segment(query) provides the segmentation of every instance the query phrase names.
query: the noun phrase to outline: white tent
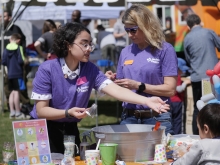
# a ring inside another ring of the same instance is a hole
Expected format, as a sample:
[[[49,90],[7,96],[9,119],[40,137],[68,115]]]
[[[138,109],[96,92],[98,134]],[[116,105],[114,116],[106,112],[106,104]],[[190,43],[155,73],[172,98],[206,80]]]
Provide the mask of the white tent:
[[[49,2],[44,6],[30,6],[26,8],[22,14],[18,19],[23,20],[43,20],[47,19],[60,20],[64,20],[64,22],[67,22],[67,20],[71,19],[71,15],[73,11],[77,9],[81,11],[82,14],[81,19],[107,19],[118,18],[119,14],[120,11],[125,9],[125,7],[124,6],[118,7],[109,7],[107,3],[103,3],[102,7],[98,6],[86,6],[81,2],[77,2],[76,5],[58,6],[56,6],[53,2]],[[21,2],[15,2],[15,5],[13,11],[14,15],[17,11],[19,7]],[[23,10],[26,6],[21,6],[18,13]]]

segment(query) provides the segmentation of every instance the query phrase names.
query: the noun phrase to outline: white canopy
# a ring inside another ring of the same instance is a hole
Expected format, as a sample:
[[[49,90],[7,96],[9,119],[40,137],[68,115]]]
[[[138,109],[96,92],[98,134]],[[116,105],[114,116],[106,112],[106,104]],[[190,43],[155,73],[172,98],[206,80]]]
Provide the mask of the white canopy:
[[[18,19],[23,20],[43,20],[47,19],[60,20],[66,20],[71,19],[71,15],[73,11],[77,9],[81,11],[82,17],[81,15],[81,19],[108,19],[117,18],[119,17],[119,13],[120,11],[125,9],[125,7],[124,6],[120,7],[109,7],[107,3],[103,3],[102,7],[98,6],[86,6],[81,2],[77,2],[76,5],[60,6],[56,6],[53,2],[49,2],[44,6],[30,6],[25,9],[23,13]],[[21,3],[22,2],[15,2],[15,5],[13,10],[13,14],[15,14],[19,7]],[[18,12],[23,11],[21,10],[25,8],[25,6],[21,6],[21,7]]]

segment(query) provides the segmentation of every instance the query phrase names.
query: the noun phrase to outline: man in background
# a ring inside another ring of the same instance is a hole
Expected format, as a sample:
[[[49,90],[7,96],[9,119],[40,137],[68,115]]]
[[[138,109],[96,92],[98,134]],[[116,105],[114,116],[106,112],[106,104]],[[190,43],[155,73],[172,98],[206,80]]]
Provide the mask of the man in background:
[[[120,11],[120,15],[115,24],[114,25],[114,30],[113,34],[116,40],[116,61],[118,61],[121,51],[126,45],[126,33],[124,28],[124,24],[122,22],[122,18],[124,14],[124,11]]]
[[[82,23],[81,22],[80,20],[81,16],[81,11],[79,10],[74,10],[72,13],[72,22]]]
[[[116,42],[114,37],[112,33],[107,31],[105,31],[105,29],[102,25],[98,25],[97,28],[98,32],[97,37],[97,44],[98,44],[101,51],[102,59],[109,60],[110,60],[115,64],[116,61],[115,56],[115,42]],[[116,66],[111,66],[113,67],[108,66],[103,70],[101,70],[105,73],[108,70],[116,71]]]
[[[24,54],[27,54],[25,53],[26,45],[26,38],[22,31],[21,30],[18,26],[13,24],[14,25],[9,26],[9,24],[12,18],[12,15],[10,11],[6,10],[4,12],[4,31],[5,29],[4,38],[4,49],[9,42],[9,40],[12,34],[17,33],[21,35],[20,45],[22,46]],[[33,110],[32,109],[32,105],[30,104],[30,100],[28,96],[27,87],[25,90],[21,90],[20,93],[20,99],[22,103],[21,113],[22,112],[26,112],[24,113],[29,114],[29,111]],[[6,75],[4,78],[4,90],[8,103],[9,96],[11,91],[9,91],[8,86],[8,81],[7,74],[4,75]],[[26,77],[29,71],[29,65],[27,65],[27,61],[25,66],[24,64],[24,77],[26,87],[27,85],[27,77]],[[0,16],[0,20],[2,18],[1,14]],[[0,49],[2,53],[1,46],[0,48]],[[0,40],[1,42],[1,38]],[[8,27],[10,28],[7,28]]]
[[[190,73],[192,89],[194,105],[193,120],[192,124],[193,134],[199,135],[197,134],[199,134],[196,121],[197,117],[197,115],[199,111],[196,105],[197,101],[201,99],[202,93],[202,79],[209,77],[206,74],[206,70],[211,69],[213,69],[216,64],[217,64],[218,60],[216,53],[216,49],[217,47],[219,51],[220,49],[220,39],[214,31],[204,28],[199,24],[201,24],[201,20],[198,15],[194,14],[192,14],[188,16],[186,20],[188,27],[190,31],[186,36],[184,40],[184,49],[185,57],[191,68],[191,73]]]

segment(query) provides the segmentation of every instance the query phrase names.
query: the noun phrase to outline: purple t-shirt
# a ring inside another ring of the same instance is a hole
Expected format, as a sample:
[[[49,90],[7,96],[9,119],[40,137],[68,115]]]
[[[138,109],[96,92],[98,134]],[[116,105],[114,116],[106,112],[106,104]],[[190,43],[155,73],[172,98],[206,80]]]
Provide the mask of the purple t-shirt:
[[[118,64],[117,71],[117,79],[121,79],[126,78],[131,79],[148,84],[155,85],[165,84],[164,83],[164,77],[175,76],[179,75],[178,74],[178,70],[177,59],[176,53],[173,47],[173,46],[166,42],[164,42],[162,48],[163,49],[157,49],[152,52],[151,48],[149,47],[145,48],[144,50],[140,50],[136,44],[132,44],[124,48],[121,53]],[[135,109],[139,110],[144,109],[150,109],[146,106],[127,103],[123,103],[123,107],[127,108],[128,109]],[[142,92],[141,95],[148,97],[150,97],[153,95]],[[168,97],[160,97],[164,100],[169,99]]]
[[[68,78],[65,78],[61,67],[59,59],[50,60],[46,61],[40,65],[36,74],[35,78],[33,82],[33,92],[38,94],[47,95],[51,93],[52,97],[49,102],[49,106],[55,108],[64,110],[69,109],[74,107],[87,108],[91,92],[93,88],[98,89],[100,86],[107,78],[93,63],[89,62],[86,63],[82,62],[80,64],[80,72],[78,77],[72,80]],[[55,121],[62,122],[77,122],[81,120],[74,118],[69,119],[67,118],[57,120]],[[30,116],[34,118],[38,118],[36,111],[36,106],[35,104]]]

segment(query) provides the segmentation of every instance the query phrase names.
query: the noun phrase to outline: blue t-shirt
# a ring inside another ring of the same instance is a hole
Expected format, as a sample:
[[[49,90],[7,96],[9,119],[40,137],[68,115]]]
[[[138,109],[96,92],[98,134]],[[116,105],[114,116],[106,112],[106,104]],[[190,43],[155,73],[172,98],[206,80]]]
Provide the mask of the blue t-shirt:
[[[164,77],[176,76],[178,75],[178,71],[177,58],[176,53],[172,45],[166,42],[164,42],[161,49],[152,50],[151,46],[144,49],[145,50],[140,50],[136,44],[132,44],[124,48],[121,53],[118,64],[117,71],[117,79],[122,79],[126,78],[153,85],[157,85],[164,84]],[[125,107],[128,109],[150,109],[146,106],[127,103],[123,103],[123,107]],[[143,92],[141,95],[148,97],[151,97],[152,95]],[[160,97],[164,100],[169,99],[168,97]]]
[[[55,108],[64,110],[69,109],[74,107],[87,108],[91,92],[93,88],[98,89],[101,85],[107,78],[93,63],[89,62],[83,63],[85,62],[80,62],[80,72],[78,76],[74,79],[70,79],[65,77],[63,73],[61,65],[59,59],[55,59],[49,60],[41,64],[36,74],[36,76],[33,82],[33,91],[32,95],[37,94],[38,100],[45,100],[45,95],[51,95],[51,98],[49,102],[49,106]],[[67,118],[57,120],[55,121],[62,122],[77,122],[81,120],[74,118],[69,119]],[[38,118],[36,111],[36,106],[35,104],[30,116],[34,118]],[[34,95],[32,98],[36,98]]]

